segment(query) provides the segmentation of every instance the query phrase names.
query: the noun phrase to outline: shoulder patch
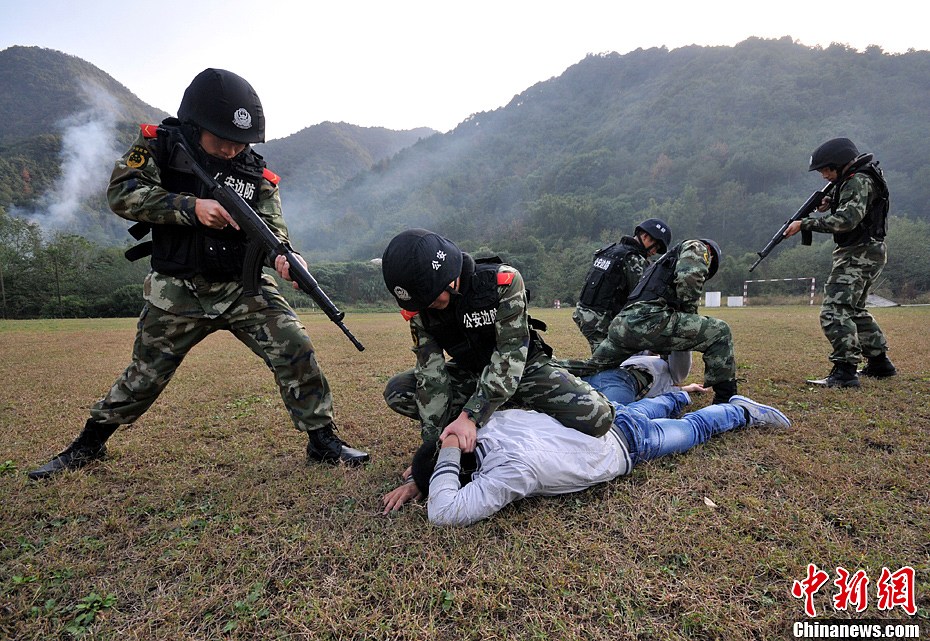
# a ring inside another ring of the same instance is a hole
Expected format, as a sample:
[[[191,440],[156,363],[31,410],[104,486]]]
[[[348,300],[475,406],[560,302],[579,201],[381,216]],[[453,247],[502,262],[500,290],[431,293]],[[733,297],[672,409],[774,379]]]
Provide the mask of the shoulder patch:
[[[129,168],[138,169],[144,166],[150,157],[149,149],[142,145],[133,145],[126,158],[126,164]]]
[[[499,286],[504,285],[510,285],[513,281],[515,274],[512,272],[498,272],[497,277],[497,283]]]
[[[278,175],[266,168],[263,168],[263,177],[274,185],[278,185],[281,179]]]
[[[414,311],[402,310],[401,313],[402,317],[408,322],[414,318],[414,317],[419,313]]]
[[[152,139],[157,137],[158,125],[154,124],[141,124],[140,127],[141,133],[145,139]]]

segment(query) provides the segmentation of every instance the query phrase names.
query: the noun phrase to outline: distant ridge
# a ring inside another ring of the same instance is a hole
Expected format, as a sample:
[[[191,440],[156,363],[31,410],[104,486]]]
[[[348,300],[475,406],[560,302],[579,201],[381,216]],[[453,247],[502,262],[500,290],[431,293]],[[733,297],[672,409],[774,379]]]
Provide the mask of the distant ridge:
[[[286,180],[287,190],[296,190],[318,197],[341,187],[349,180],[361,172],[368,171],[379,162],[388,159],[402,149],[436,133],[432,128],[421,128],[399,131],[378,127],[363,127],[346,123],[323,122],[306,128],[285,138],[273,140],[257,148],[272,168]]]
[[[107,243],[125,243],[128,223],[112,215],[104,200],[105,183],[113,163],[137,135],[140,122],[158,123],[171,114],[148,105],[105,72],[80,58],[55,50],[36,47],[13,46],[0,52],[0,144],[0,206],[35,220],[47,229],[81,234],[96,241]],[[400,131],[338,123],[320,123],[282,139],[255,146],[284,181],[284,194],[299,194],[306,206],[408,146],[437,132],[428,128]],[[77,181],[87,194],[51,194],[62,177],[64,157],[82,173]],[[59,211],[49,199],[57,200],[75,195],[79,200],[69,204],[67,220],[51,211]]]
[[[42,135],[61,133],[61,122],[88,108],[99,106],[93,104],[94,96],[88,93],[100,88],[105,91],[115,100],[106,107],[113,110],[114,121],[128,123],[136,123],[161,120],[170,114],[144,103],[123,85],[95,66],[77,57],[54,50],[36,47],[12,46],[0,52],[0,112],[5,116],[0,121],[0,146]]]

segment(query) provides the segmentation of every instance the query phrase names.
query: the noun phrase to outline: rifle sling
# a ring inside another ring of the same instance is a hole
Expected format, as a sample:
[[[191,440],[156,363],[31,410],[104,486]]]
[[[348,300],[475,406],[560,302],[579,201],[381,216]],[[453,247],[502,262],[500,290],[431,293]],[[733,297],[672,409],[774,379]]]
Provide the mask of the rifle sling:
[[[153,250],[153,242],[149,240],[136,245],[128,249],[124,252],[124,256],[130,261],[132,262],[151,255]]]
[[[129,227],[128,231],[133,238],[137,240],[140,240],[150,233],[152,227],[150,223],[142,222],[138,222]]]

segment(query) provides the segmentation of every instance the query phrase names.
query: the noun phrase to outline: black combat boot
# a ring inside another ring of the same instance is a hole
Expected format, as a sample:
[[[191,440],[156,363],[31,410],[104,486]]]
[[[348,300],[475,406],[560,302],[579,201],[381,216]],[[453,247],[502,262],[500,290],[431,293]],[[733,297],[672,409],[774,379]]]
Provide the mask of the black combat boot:
[[[352,448],[334,434],[335,426],[331,424],[309,432],[309,439],[306,450],[308,461],[332,463],[342,462],[349,466],[359,466],[369,460],[369,454],[365,452]]]
[[[77,438],[63,451],[46,464],[28,473],[28,477],[33,480],[44,479],[64,470],[76,470],[96,460],[102,459],[106,453],[105,441],[118,429],[118,424],[109,425],[97,422],[93,419],[88,419],[83,429]]]
[[[878,356],[868,358],[866,366],[858,372],[860,375],[875,378],[885,378],[897,375],[897,370],[885,353]]]
[[[730,380],[713,384],[714,396],[712,403],[717,404],[728,403],[730,398],[738,393],[736,380]]]
[[[860,387],[860,383],[855,365],[847,363],[835,363],[831,372],[825,379],[808,379],[806,383],[819,386],[832,388],[836,387],[845,388],[856,388]]]

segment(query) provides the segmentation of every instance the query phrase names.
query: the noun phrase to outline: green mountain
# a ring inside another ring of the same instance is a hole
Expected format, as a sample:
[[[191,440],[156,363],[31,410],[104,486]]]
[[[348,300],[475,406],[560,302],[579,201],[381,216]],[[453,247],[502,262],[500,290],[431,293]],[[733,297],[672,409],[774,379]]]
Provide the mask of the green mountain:
[[[818,175],[806,172],[810,151],[827,138],[846,135],[880,159],[892,190],[894,215],[930,221],[930,81],[930,53],[922,51],[890,56],[873,46],[862,53],[842,45],[811,49],[786,38],[775,40],[749,39],[733,47],[658,48],[589,56],[557,77],[528,88],[499,110],[473,115],[449,133],[425,139],[336,191],[314,212],[300,212],[300,195],[292,193],[291,215],[313,222],[313,229],[302,229],[298,244],[336,258],[377,256],[393,232],[413,224],[432,228],[477,249],[483,246],[511,255],[532,255],[537,244],[548,251],[630,232],[636,221],[655,215],[669,220],[677,238],[699,235],[715,237],[734,255],[762,247],[778,226],[822,183]]]
[[[930,291],[930,146],[930,51],[890,55],[873,46],[861,52],[837,43],[826,48],[802,46],[787,37],[775,40],[751,38],[733,47],[658,48],[588,56],[557,77],[530,87],[500,109],[472,115],[444,135],[421,129],[404,132],[326,122],[257,147],[282,179],[282,196],[294,246],[310,258],[320,279],[336,300],[376,305],[384,294],[378,275],[362,263],[326,265],[326,261],[366,260],[380,255],[394,232],[419,225],[445,234],[476,255],[498,254],[521,270],[537,301],[573,303],[594,248],[630,231],[642,218],[659,217],[669,222],[675,239],[710,236],[720,243],[726,256],[714,286],[730,295],[741,293],[755,254],[811,193],[823,184],[818,174],[806,172],[810,151],[829,137],[848,136],[881,161],[891,190],[890,252],[880,293],[916,301]],[[124,244],[126,223],[108,212],[102,193],[113,158],[123,152],[140,121],[156,121],[166,114],[144,104],[101,71],[71,56],[48,50],[16,47],[0,52],[0,99],[7,120],[0,127],[0,210],[105,244]],[[824,278],[832,246],[829,236],[817,235],[814,247],[800,247],[793,239],[775,250],[752,278]],[[12,218],[0,216],[0,244],[22,231]],[[25,290],[42,288],[52,270],[48,260]],[[11,314],[39,314],[46,303],[29,302]],[[29,250],[7,243],[24,266],[33,264]],[[54,255],[73,254],[80,243],[68,242]]]
[[[273,140],[256,148],[271,168],[285,180],[286,189],[309,193],[316,197],[321,197],[341,187],[351,178],[370,169],[379,162],[394,155],[398,151],[438,132],[429,128],[398,131],[377,127],[362,127],[346,123],[324,122],[304,129],[287,137]]]
[[[0,206],[40,223],[45,229],[77,233],[102,243],[125,243],[127,223],[109,213],[103,195],[113,160],[125,150],[138,133],[138,123],[159,122],[171,114],[149,106],[100,69],[76,57],[49,49],[16,46],[0,51],[0,108],[7,118],[0,122]],[[276,173],[282,176],[283,186],[316,200],[401,149],[435,133],[427,127],[406,131],[359,127],[343,123],[320,123],[287,137],[256,146]]]
[[[0,146],[5,150],[46,135],[59,135],[76,114],[87,112],[109,116],[118,124],[143,122],[154,119],[159,120],[169,115],[142,102],[124,86],[93,65],[79,58],[53,50],[36,47],[13,46],[0,52],[0,109],[6,116],[0,123]]]
[[[93,239],[112,242],[115,238],[123,239],[126,225],[107,212],[104,191],[114,157],[132,142],[140,122],[158,121],[169,115],[146,104],[106,73],[82,59],[49,49],[16,46],[0,51],[0,109],[5,116],[0,125],[0,206],[36,219],[45,226],[81,233]]]
[[[385,161],[399,151],[438,132],[428,128],[399,131],[376,127],[362,127],[345,123],[322,122],[281,139],[272,140],[255,148],[265,159],[270,169],[282,177],[280,185],[285,215],[290,225],[297,225],[290,231],[305,230],[306,235],[312,236],[314,231],[308,220],[315,220],[322,199],[345,185],[354,177]],[[307,217],[300,222],[301,214]]]

